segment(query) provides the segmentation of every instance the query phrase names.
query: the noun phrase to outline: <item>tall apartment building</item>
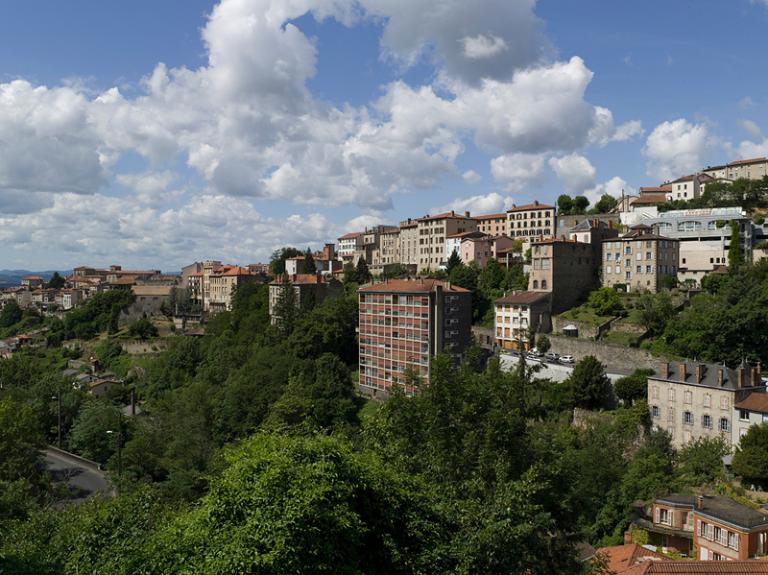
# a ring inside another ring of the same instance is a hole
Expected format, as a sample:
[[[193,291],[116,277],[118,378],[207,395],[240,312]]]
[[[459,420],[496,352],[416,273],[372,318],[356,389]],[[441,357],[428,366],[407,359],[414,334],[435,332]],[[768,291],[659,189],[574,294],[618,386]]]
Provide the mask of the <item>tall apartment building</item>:
[[[569,309],[578,303],[586,293],[598,285],[597,267],[600,263],[595,261],[592,245],[566,239],[542,239],[531,242],[531,268],[529,276],[529,291],[543,293],[551,293],[551,313],[557,314]]]
[[[419,264],[419,237],[418,222],[414,220],[409,219],[400,223],[399,244],[400,263],[406,266],[413,266],[414,271]]]
[[[207,299],[204,300],[204,309],[211,313],[215,313],[231,310],[233,297],[236,289],[246,283],[255,282],[261,277],[253,274],[245,267],[225,265],[220,267],[211,273],[208,278],[209,288]]]
[[[679,448],[691,441],[705,437],[722,437],[731,445],[738,443],[739,437],[734,438],[734,407],[752,392],[765,392],[765,385],[762,381],[760,367],[749,366],[745,363],[735,369],[730,369],[723,365],[681,362],[677,363],[663,362],[658,373],[648,378],[648,402],[654,427],[667,430],[672,435],[672,444]]]
[[[679,241],[679,253],[678,280],[682,282],[688,280],[699,284],[703,276],[721,266],[728,265],[728,254],[731,236],[731,223],[736,222],[739,226],[741,243],[745,261],[752,261],[751,249],[754,239],[752,223],[740,207],[680,210],[659,213],[657,216],[642,220],[648,225],[652,226],[659,235]]]
[[[654,234],[649,226],[637,225],[632,227],[628,233],[620,237],[603,241],[603,270],[602,283],[604,287],[612,287],[616,285],[625,285],[629,291],[644,291],[657,292],[663,287],[667,278],[677,279],[680,245],[679,240]]]
[[[203,307],[203,311],[206,312],[210,311],[210,276],[223,267],[221,261],[215,260],[207,260],[202,263],[202,278],[201,282],[202,290],[202,298],[201,302]]]
[[[723,179],[728,180],[745,179],[758,180],[768,175],[768,158],[764,157],[733,161],[725,165],[709,166],[701,172],[710,176],[715,179]]]
[[[351,261],[355,252],[361,249],[363,244],[363,232],[350,232],[338,238],[338,247],[337,252],[339,257],[346,261]]]
[[[536,201],[531,204],[516,206],[507,211],[507,234],[511,237],[533,238],[548,237],[553,237],[556,232],[556,214],[554,206],[543,204]]]
[[[447,258],[445,258],[445,243],[446,237],[477,229],[477,220],[471,217],[469,211],[462,215],[453,211],[432,216],[428,215],[417,220],[418,226],[419,246],[418,272],[425,272],[436,271],[445,265]]]
[[[359,291],[359,341],[360,387],[372,395],[385,394],[395,385],[402,385],[407,393],[414,393],[419,385],[428,385],[430,380],[430,357],[445,351],[459,356],[471,341],[472,305],[469,291],[442,281],[429,279],[391,280],[362,287]],[[418,380],[418,385],[408,379],[412,377]]]
[[[582,221],[569,230],[568,235],[569,239],[588,244],[592,246],[594,260],[598,266],[602,258],[602,249],[603,241],[607,239],[617,238],[619,235],[618,229],[614,228],[613,221],[606,221],[595,218],[591,218]]]
[[[508,222],[507,213],[499,213],[495,214],[491,214],[475,216],[478,231],[491,236],[508,235]]]
[[[495,301],[495,340],[500,349],[511,350],[529,350],[529,331],[532,329],[538,332],[549,331],[551,327],[550,304],[550,294],[545,292],[519,291],[504,295]]]
[[[395,226],[379,225],[364,232],[363,240],[364,256],[371,272],[376,275],[383,273],[389,267],[395,264],[399,263],[399,253],[400,249],[399,242],[400,228]]]

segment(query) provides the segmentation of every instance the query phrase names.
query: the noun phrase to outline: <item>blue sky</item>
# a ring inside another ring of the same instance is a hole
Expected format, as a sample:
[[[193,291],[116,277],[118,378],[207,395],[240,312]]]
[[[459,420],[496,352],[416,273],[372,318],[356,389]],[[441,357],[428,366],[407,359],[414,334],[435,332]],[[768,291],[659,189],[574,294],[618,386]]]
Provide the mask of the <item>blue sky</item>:
[[[0,15],[0,268],[68,268],[78,264],[176,267],[195,259],[214,257],[242,264],[265,260],[278,245],[316,246],[344,232],[379,222],[390,223],[445,208],[489,212],[534,199],[553,201],[560,193],[621,194],[712,164],[747,156],[768,155],[768,98],[763,64],[768,3],[748,0],[698,0],[626,2],[546,0],[480,0],[471,4],[457,0],[192,0],[72,1],[30,0],[2,4]]]

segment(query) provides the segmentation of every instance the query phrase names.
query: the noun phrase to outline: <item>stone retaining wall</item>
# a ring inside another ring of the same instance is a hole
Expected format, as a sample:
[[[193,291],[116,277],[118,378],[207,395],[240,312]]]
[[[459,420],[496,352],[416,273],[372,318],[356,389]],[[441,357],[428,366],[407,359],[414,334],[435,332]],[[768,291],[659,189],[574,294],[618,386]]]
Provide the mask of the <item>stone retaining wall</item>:
[[[661,361],[670,361],[665,358],[654,356],[647,350],[603,343],[604,342],[554,335],[550,335],[551,350],[561,355],[572,355],[577,361],[590,354],[607,366],[609,373],[627,374],[631,373],[636,369],[652,369],[658,372]]]

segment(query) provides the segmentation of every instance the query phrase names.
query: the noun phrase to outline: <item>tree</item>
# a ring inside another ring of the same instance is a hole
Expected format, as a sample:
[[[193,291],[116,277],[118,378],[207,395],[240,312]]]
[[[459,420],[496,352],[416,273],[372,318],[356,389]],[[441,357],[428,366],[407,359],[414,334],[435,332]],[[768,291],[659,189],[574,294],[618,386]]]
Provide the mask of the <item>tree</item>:
[[[608,409],[614,406],[614,395],[611,383],[606,375],[604,366],[593,356],[587,356],[577,363],[569,379],[570,384],[572,388],[573,398],[575,406],[591,410],[600,409]]]
[[[372,277],[368,267],[368,265],[364,257],[360,257],[357,263],[355,272],[356,278],[357,283],[361,285],[370,282]]]
[[[588,305],[598,316],[616,316],[622,314],[625,310],[621,298],[616,290],[612,288],[607,287],[605,288],[600,288],[591,292],[588,299]]]
[[[116,449],[117,432],[121,421],[119,409],[103,400],[92,400],[83,407],[77,417],[71,430],[70,445],[75,451],[84,457],[102,463],[106,463],[114,453]],[[106,432],[113,431],[112,435]]]
[[[738,221],[733,221],[731,224],[731,231],[730,244],[728,253],[729,263],[729,269],[732,273],[736,271],[744,264],[744,255],[741,246],[739,225]]]
[[[65,284],[65,279],[60,275],[58,271],[54,271],[53,275],[49,281],[46,285],[47,288],[52,289],[62,289]]]
[[[611,211],[615,209],[618,203],[617,199],[609,194],[603,194],[597,203],[595,204],[593,209],[595,213],[604,214],[610,213]]]
[[[557,199],[558,214],[563,215],[567,215],[572,213],[574,205],[573,200],[569,195],[565,194],[561,194]]]
[[[573,213],[580,215],[585,214],[587,209],[589,205],[589,200],[584,196],[580,195],[573,198]]]
[[[459,255],[455,249],[454,249],[446,264],[446,273],[450,275],[451,271],[456,267],[463,263]]]
[[[312,252],[308,247],[304,254],[304,258],[302,266],[302,269],[300,273],[309,274],[313,275],[317,273],[317,270]]]
[[[632,405],[635,401],[647,398],[648,377],[653,374],[653,370],[645,369],[636,369],[632,374],[618,379],[615,384],[615,392],[617,397],[626,405]]]
[[[658,335],[663,332],[667,322],[673,315],[674,309],[670,295],[666,292],[662,292],[657,294],[645,293],[641,295],[637,302],[637,306],[640,310],[641,320],[644,326],[652,336]]]
[[[543,353],[546,353],[551,347],[551,343],[549,339],[546,335],[540,335],[536,344],[537,349]]]
[[[719,294],[730,281],[732,276],[722,273],[708,273],[702,278],[701,285],[702,288],[711,294]]]
[[[15,300],[9,300],[5,305],[0,312],[0,328],[7,328],[12,326],[21,321],[23,315],[23,311]]]
[[[745,436],[741,437],[740,441],[733,458],[732,465],[733,471],[743,477],[744,483],[753,484],[762,488],[768,487],[768,424],[764,423],[760,425],[754,425],[749,428]]]
[[[677,473],[681,482],[688,486],[697,486],[707,483],[712,483],[723,475],[724,471],[722,458],[731,452],[730,445],[721,437],[715,438],[699,438],[686,444],[677,454]]]
[[[286,337],[292,333],[295,327],[299,314],[297,297],[294,288],[289,279],[287,274],[283,274],[283,276],[279,294],[273,309],[273,314],[279,332],[281,336]]]
[[[158,331],[156,326],[147,318],[142,318],[130,324],[128,331],[130,336],[144,340],[158,336]]]

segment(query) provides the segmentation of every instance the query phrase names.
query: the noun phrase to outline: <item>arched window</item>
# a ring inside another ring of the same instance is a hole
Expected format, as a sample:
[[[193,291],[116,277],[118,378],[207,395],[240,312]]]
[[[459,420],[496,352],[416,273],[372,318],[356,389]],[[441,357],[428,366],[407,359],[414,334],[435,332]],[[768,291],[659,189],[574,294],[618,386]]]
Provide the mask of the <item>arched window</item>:
[[[542,280],[541,285],[541,289],[547,289],[547,282],[546,280]]]
[[[533,283],[533,289],[538,289],[539,285],[539,284],[538,280],[534,280]]]

